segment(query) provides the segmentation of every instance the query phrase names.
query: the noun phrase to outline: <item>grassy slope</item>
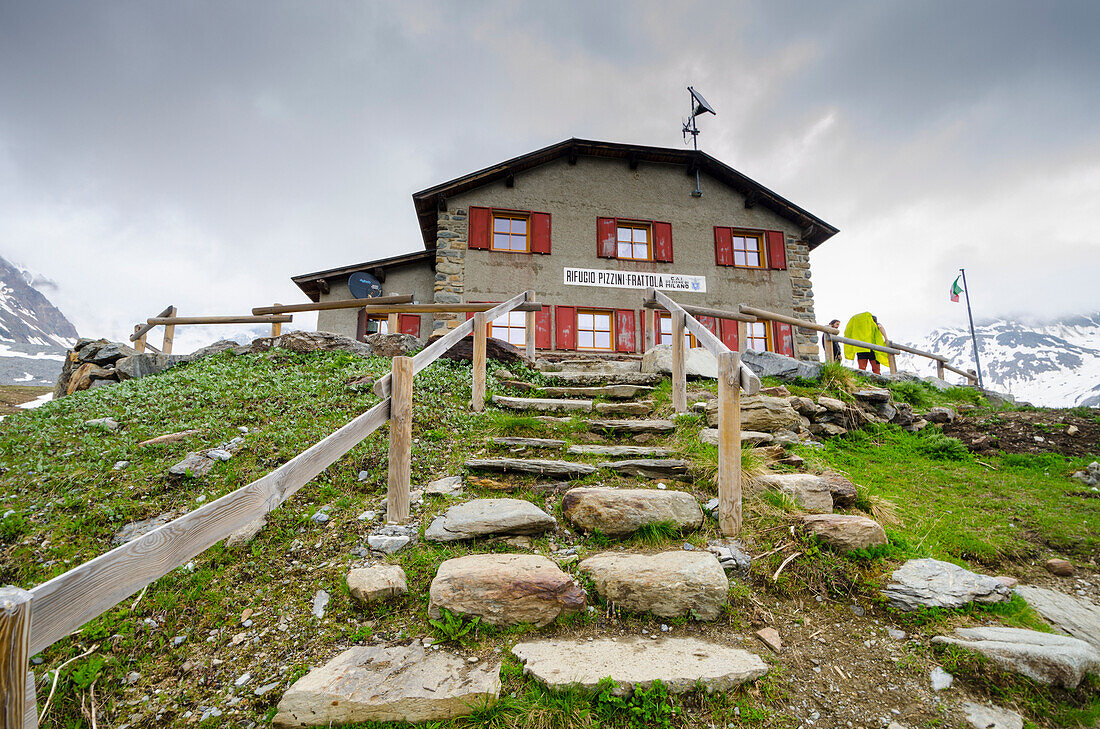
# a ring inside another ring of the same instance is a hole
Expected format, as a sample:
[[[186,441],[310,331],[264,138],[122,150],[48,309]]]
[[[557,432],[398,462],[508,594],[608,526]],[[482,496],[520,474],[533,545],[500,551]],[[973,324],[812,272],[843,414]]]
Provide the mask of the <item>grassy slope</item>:
[[[253,679],[238,695],[243,714],[262,721],[291,680],[348,644],[368,638],[431,635],[426,619],[427,588],[439,560],[468,551],[511,550],[500,543],[457,547],[421,546],[396,556],[408,571],[410,596],[366,611],[352,604],[343,583],[353,546],[364,543],[370,525],[355,518],[363,509],[378,509],[384,497],[386,437],[384,429],[367,440],[270,516],[270,524],[251,545],[231,551],[220,544],[154,584],[136,605],[128,601],[46,652],[44,666],[55,666],[97,644],[96,654],[71,664],[63,674],[46,726],[81,725],[81,704],[95,680],[99,702],[121,720],[183,722],[182,713],[225,704],[234,680],[247,670]],[[389,363],[337,354],[307,356],[279,352],[236,358],[225,354],[154,377],[72,397],[6,419],[0,441],[3,486],[0,512],[15,511],[0,521],[3,583],[31,586],[111,548],[111,536],[126,523],[173,510],[186,510],[261,476],[376,402],[368,388],[346,384],[361,376],[382,373]],[[758,576],[774,572],[789,550],[760,559],[752,589],[786,596],[869,594],[896,558],[931,555],[994,571],[1019,572],[1052,549],[1083,561],[1097,554],[1100,501],[1069,497],[1067,475],[1083,463],[1055,456],[991,458],[983,465],[943,440],[883,427],[815,449],[799,449],[811,467],[842,470],[863,487],[860,503],[867,508],[891,501],[902,521],[889,529],[892,545],[876,554],[838,557],[797,536],[802,555],[774,582]],[[469,368],[442,361],[417,377],[413,482],[450,473],[493,432],[586,439],[568,424],[549,430],[527,418],[495,413],[479,419],[468,412]],[[491,713],[460,724],[507,726],[577,726],[625,722],[625,709],[574,697],[553,697],[522,677],[516,664],[505,660],[505,700]],[[782,692],[771,679],[726,697],[689,697],[675,701],[693,717],[672,717],[674,725],[720,720],[740,725],[785,726]],[[1100,712],[1095,684],[1070,697],[1001,677],[993,686],[1036,697],[1029,705],[1045,725],[1067,725]],[[751,495],[746,499],[746,546],[757,555],[793,540],[785,528],[793,506],[770,495]],[[238,435],[238,425],[250,428],[245,450],[201,482],[166,478],[167,468],[191,450],[213,446]],[[717,449],[692,442],[701,418],[685,417],[676,439],[706,474],[712,472]],[[487,655],[526,629],[476,630],[466,650]],[[733,586],[729,623],[743,630],[754,599],[742,584]],[[140,440],[193,427],[202,433],[185,442],[137,449]],[[317,588],[333,594],[324,622],[309,618],[309,605]],[[930,614],[908,619],[919,631],[941,628],[958,617]],[[107,433],[82,426],[84,420],[110,415],[124,424],[121,432]],[[561,630],[593,634],[598,619],[587,613],[564,622]],[[1017,603],[998,617],[1012,624],[1034,625],[1035,617]],[[685,538],[656,532],[636,540],[636,544],[672,546]],[[521,487],[516,494],[556,511],[557,503],[523,488],[524,479],[510,479]],[[318,527],[308,517],[325,504],[333,506],[331,524]],[[423,507],[422,526],[449,502],[437,498]],[[713,522],[686,540],[700,545],[718,533]],[[703,498],[713,493],[713,482],[704,477],[688,488]],[[668,700],[641,697],[651,711],[672,711]],[[922,392],[907,396],[949,401],[968,395]],[[659,623],[645,616],[625,616],[634,629]],[[260,699],[249,690],[270,681],[280,685]],[[254,610],[252,630],[239,626],[245,609]],[[655,395],[662,408],[668,408],[667,382]],[[600,540],[587,539],[579,549],[598,549]],[[800,383],[806,395],[820,388],[819,383]],[[129,672],[142,674],[131,687],[123,683]],[[544,538],[536,543],[544,553],[553,545]],[[748,453],[746,463],[757,467],[761,459]],[[124,470],[111,470],[121,460],[131,461]],[[40,707],[49,688],[39,685]]]

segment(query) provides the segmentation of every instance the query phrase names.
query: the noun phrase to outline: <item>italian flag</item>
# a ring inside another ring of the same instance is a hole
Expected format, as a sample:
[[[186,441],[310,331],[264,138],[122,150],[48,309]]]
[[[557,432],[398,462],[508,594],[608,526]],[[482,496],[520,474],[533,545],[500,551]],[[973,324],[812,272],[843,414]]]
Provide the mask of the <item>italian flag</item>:
[[[950,292],[950,300],[957,303],[959,300],[959,294],[963,292],[962,288],[959,284],[959,279],[961,276],[956,278],[952,285]]]

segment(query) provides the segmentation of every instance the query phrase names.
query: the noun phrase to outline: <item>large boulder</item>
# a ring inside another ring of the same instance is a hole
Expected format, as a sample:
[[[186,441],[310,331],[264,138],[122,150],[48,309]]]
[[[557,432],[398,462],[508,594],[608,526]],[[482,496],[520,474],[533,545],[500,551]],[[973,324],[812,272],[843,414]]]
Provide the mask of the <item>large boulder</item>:
[[[418,338],[408,334],[397,332],[393,333],[379,333],[366,336],[366,342],[376,356],[391,358],[395,356],[405,356],[420,349],[421,344]]]
[[[124,357],[133,355],[138,353],[136,349],[126,344],[101,339],[94,342],[91,342],[76,350],[77,354],[77,361],[85,363],[92,363],[103,367],[107,367]]]
[[[954,636],[935,636],[931,643],[954,645],[978,652],[1003,668],[1020,674],[1040,683],[1073,689],[1078,686],[1086,673],[1100,674],[1100,651],[1084,641],[1071,637],[1023,629],[1000,627],[980,627],[976,628],[957,628]]]
[[[797,432],[802,424],[802,417],[785,398],[756,395],[743,395],[741,399],[741,426],[742,430],[774,433],[784,430]],[[718,426],[718,405],[716,400],[707,403],[706,415],[709,426],[714,427]]]
[[[517,643],[511,651],[524,665],[524,672],[553,689],[579,688],[593,690],[603,678],[609,677],[616,683],[612,691],[615,695],[629,695],[637,689],[648,689],[659,679],[670,693],[684,693],[702,686],[707,692],[726,691],[766,674],[769,666],[758,656],[745,650],[694,638],[670,638],[654,641],[634,636],[625,638],[599,638],[595,640],[554,639]]]
[[[701,526],[703,519],[702,510],[694,496],[687,493],[669,490],[592,487],[570,489],[563,497],[561,506],[564,517],[577,528],[584,531],[598,530],[608,536],[623,536],[633,533],[643,526],[660,523],[672,524],[679,529],[693,530]]]
[[[318,331],[313,332],[305,331],[295,331],[275,337],[264,337],[254,340],[249,348],[253,352],[263,352],[277,348],[302,353],[308,353],[326,351],[342,351],[365,358],[371,356],[372,350],[368,344],[340,335],[328,332]]]
[[[661,617],[691,616],[701,620],[716,620],[726,602],[729,583],[724,571],[716,556],[710,552],[698,550],[688,551],[678,550],[654,554],[607,552],[597,554],[581,562],[578,569],[591,578],[597,591],[605,600],[629,611],[649,612]]]
[[[993,577],[975,573],[953,564],[929,558],[910,560],[892,573],[891,580],[881,592],[889,601],[892,606],[904,611],[909,611],[924,607],[959,608],[971,602],[990,604],[1010,599],[1009,589]]]
[[[533,366],[532,362],[526,358],[524,351],[506,342],[487,336],[486,343],[486,355],[488,359],[508,364],[515,363],[521,363],[529,366]],[[473,337],[465,337],[455,344],[441,356],[458,361],[473,361]],[[442,335],[434,335],[428,341],[428,346],[438,340]]]
[[[538,535],[555,528],[556,520],[527,500],[505,498],[501,499],[477,499],[450,507],[443,515],[434,519],[424,533],[425,539],[430,541],[449,542],[498,535]]]
[[[446,560],[440,566],[430,586],[429,617],[439,618],[444,608],[453,613],[474,616],[491,625],[501,626],[531,623],[540,626],[550,624],[561,612],[582,610],[586,602],[585,592],[551,560],[538,555],[500,554],[477,554]]]
[[[693,347],[685,350],[685,368],[687,376],[717,379],[717,360],[709,351],[702,347]],[[671,375],[672,371],[672,359],[671,344],[663,344],[655,346],[644,353],[641,364],[641,372]]]
[[[816,361],[798,360],[780,354],[769,352],[758,352],[749,350],[742,353],[742,361],[760,377],[771,376],[786,380],[791,380],[797,377],[816,379],[820,376],[821,363]]]
[[[1022,585],[1015,588],[1015,592],[1019,595],[1046,620],[1064,633],[1089,643],[1100,650],[1100,607],[1090,601],[1073,597],[1057,591],[1031,586]]]
[[[856,500],[857,494],[856,486],[851,481],[841,474],[829,472],[820,477],[831,493],[834,507],[845,508],[852,506]]]
[[[883,527],[872,519],[857,515],[826,514],[803,515],[802,521],[809,531],[830,546],[841,551],[868,549],[872,547],[885,545],[887,541]]]
[[[833,500],[831,492],[825,481],[819,476],[808,474],[768,474],[755,478],[756,485],[777,490],[791,497],[801,508],[813,513],[831,513],[833,509]]]
[[[115,363],[115,368],[120,380],[137,379],[161,373],[176,365],[188,360],[189,356],[181,355],[170,355],[154,353],[141,353],[122,358]]]
[[[277,726],[327,726],[366,722],[414,722],[441,721],[467,715],[500,698],[500,660],[489,660],[472,664],[464,658],[442,651],[426,651],[418,641],[406,646],[359,646],[348,649],[322,667],[311,671],[292,685],[279,701],[274,722]]]
[[[90,388],[95,381],[116,379],[115,370],[105,368],[91,362],[85,362],[72,371],[66,385],[64,394],[69,395],[75,392]]]
[[[381,564],[366,568],[359,568],[350,570],[346,578],[349,592],[353,598],[363,603],[367,603],[383,601],[391,597],[407,594],[407,585],[405,571],[398,565]]]

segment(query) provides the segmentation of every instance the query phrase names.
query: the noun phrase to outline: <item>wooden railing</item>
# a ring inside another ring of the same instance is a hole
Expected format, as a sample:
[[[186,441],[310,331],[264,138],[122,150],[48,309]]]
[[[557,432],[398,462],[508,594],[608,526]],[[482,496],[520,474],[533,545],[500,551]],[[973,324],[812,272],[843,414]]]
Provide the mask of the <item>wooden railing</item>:
[[[648,308],[663,308],[670,312],[672,321],[671,363],[673,408],[679,413],[687,412],[686,387],[685,331],[690,332],[702,346],[715,356],[718,364],[718,446],[719,452],[718,475],[719,523],[721,532],[726,536],[739,534],[743,521],[742,504],[741,457],[740,393],[755,394],[760,391],[760,379],[740,360],[740,353],[732,351],[685,307],[678,304],[666,295],[652,288],[646,290],[644,305]],[[700,311],[699,307],[690,307],[694,311]],[[734,313],[722,312],[723,317]]]
[[[534,303],[532,290],[490,308],[478,304],[478,314],[412,357],[393,357],[390,373],[379,382],[382,401],[273,471],[228,494],[31,589],[8,586],[0,588],[0,729],[33,729],[37,724],[33,674],[28,671],[28,659],[107,611],[131,595],[278,506],[385,423],[390,422],[387,488],[387,520],[404,523],[409,517],[413,376],[469,334],[474,334],[473,383],[472,408],[483,410],[485,397],[487,322],[516,309],[542,310]],[[448,309],[436,305],[435,312],[467,312],[470,305],[458,304]],[[372,304],[387,315],[402,304]],[[160,316],[153,319],[173,318],[174,306]],[[144,336],[155,324],[150,324],[136,336]]]
[[[155,317],[148,318],[145,323],[134,327],[134,331],[129,338],[135,345],[136,350],[143,353],[146,348],[158,353],[172,354],[175,327],[185,325],[214,325],[252,323],[262,323],[271,324],[271,337],[280,336],[282,324],[291,322],[294,318],[286,315],[248,316],[216,316],[178,317],[176,306],[170,306]],[[164,336],[162,347],[158,349],[147,342],[147,334],[157,326],[164,326]]]

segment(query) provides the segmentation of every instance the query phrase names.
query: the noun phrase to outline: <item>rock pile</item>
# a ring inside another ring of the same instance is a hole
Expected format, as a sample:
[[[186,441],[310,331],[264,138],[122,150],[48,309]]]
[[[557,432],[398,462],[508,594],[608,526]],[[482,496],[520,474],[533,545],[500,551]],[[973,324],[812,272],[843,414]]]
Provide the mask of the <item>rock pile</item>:
[[[1080,481],[1086,485],[1094,487],[1100,484],[1100,462],[1092,461],[1084,471],[1077,471],[1071,477]]]

